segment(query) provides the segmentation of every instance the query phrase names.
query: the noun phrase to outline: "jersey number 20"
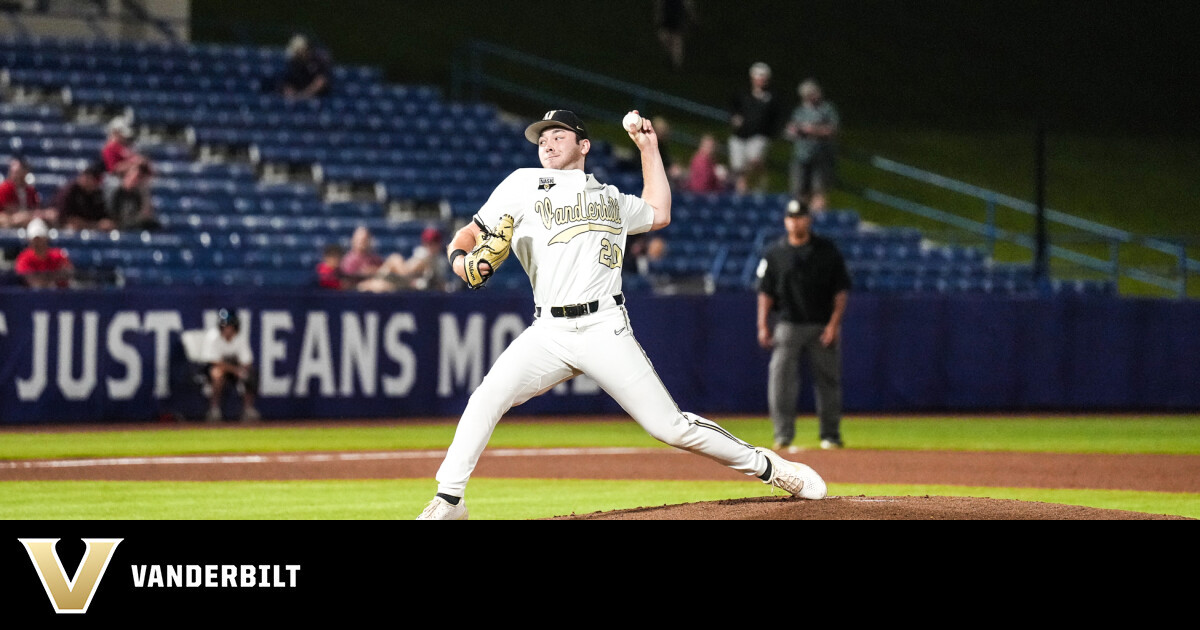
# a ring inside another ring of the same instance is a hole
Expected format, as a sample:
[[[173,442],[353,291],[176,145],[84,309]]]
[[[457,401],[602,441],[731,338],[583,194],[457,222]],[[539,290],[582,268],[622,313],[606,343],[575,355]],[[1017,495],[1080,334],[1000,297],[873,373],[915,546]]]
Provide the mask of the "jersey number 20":
[[[621,249],[618,245],[611,243],[606,239],[602,239],[599,259],[599,263],[614,269],[621,266],[623,261],[623,254]]]

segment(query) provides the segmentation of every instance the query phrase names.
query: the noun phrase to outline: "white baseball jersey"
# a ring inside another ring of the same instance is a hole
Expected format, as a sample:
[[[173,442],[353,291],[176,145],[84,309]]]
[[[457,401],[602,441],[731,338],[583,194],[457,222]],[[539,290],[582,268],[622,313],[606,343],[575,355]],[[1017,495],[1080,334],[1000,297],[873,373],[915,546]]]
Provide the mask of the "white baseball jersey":
[[[207,330],[201,350],[201,358],[206,363],[211,363],[223,361],[245,366],[253,363],[253,355],[246,335],[239,333],[231,340],[226,340],[217,327]]]
[[[541,308],[586,303],[621,292],[621,269],[628,235],[646,232],[652,227],[654,208],[639,197],[622,193],[614,186],[602,184],[584,171],[526,168],[515,171],[500,184],[475,216],[476,222],[486,229],[494,227],[505,214],[514,218],[512,252],[526,270],[533,288],[535,304]]]

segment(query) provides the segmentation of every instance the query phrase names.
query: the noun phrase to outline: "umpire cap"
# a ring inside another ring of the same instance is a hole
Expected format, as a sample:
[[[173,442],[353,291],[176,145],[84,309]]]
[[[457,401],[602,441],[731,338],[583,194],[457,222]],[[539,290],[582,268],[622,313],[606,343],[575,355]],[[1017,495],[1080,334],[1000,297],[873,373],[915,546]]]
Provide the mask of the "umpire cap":
[[[525,131],[525,136],[531,143],[538,144],[540,134],[547,128],[555,127],[567,129],[575,132],[579,140],[588,139],[588,134],[585,126],[580,118],[573,112],[566,110],[551,110],[545,114],[542,120],[529,125]]]
[[[808,216],[810,212],[809,209],[808,204],[798,199],[793,199],[788,202],[786,209],[786,217],[797,217]]]

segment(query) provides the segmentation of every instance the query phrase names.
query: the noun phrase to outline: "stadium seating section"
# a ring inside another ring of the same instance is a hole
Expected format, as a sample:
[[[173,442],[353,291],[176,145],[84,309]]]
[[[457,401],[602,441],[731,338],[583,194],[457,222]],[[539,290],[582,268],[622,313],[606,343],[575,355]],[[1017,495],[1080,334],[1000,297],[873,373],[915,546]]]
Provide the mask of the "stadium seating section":
[[[77,267],[118,286],[148,285],[315,286],[314,268],[328,242],[347,246],[355,226],[368,225],[382,251],[411,252],[428,222],[422,219],[395,220],[389,212],[397,204],[424,204],[442,208],[438,220],[448,226],[468,219],[511,169],[536,165],[536,155],[522,137],[523,122],[510,120],[490,104],[449,102],[436,87],[387,83],[379,68],[338,65],[334,77],[334,94],[319,100],[288,101],[271,89],[285,61],[282,49],[202,44],[185,45],[43,39],[0,39],[0,79],[6,98],[0,102],[0,158],[18,152],[28,157],[39,193],[46,200],[100,154],[108,115],[126,114],[140,132],[138,149],[154,160],[153,199],[165,229],[151,233],[57,232],[54,244],[67,250]],[[995,264],[978,248],[933,244],[917,230],[866,225],[852,209],[833,209],[815,216],[815,230],[837,241],[847,259],[857,292],[962,292],[1020,294],[1036,290],[1029,266]],[[650,265],[648,277],[627,273],[629,291],[699,279],[710,292],[751,290],[761,248],[781,235],[781,211],[788,199],[779,194],[694,194],[675,192],[673,224],[663,232],[669,254]],[[588,169],[624,190],[641,190],[640,173],[614,157],[610,147],[598,142]],[[1112,282],[1054,282],[1058,291],[1114,294]],[[9,262],[23,245],[23,231],[0,229],[0,246]],[[523,273],[497,274],[491,289],[529,290]],[[302,181],[268,176],[288,172],[306,174]]]

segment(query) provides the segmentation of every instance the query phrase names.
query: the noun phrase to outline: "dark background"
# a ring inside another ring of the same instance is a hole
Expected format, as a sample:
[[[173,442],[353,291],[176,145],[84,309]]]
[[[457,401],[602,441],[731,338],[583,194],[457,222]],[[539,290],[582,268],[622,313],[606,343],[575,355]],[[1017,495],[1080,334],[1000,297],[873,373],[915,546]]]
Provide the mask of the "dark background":
[[[330,47],[338,62],[382,65],[391,81],[437,84],[449,90],[452,65],[465,41],[480,39],[723,108],[731,90],[744,84],[749,64],[763,60],[775,69],[776,89],[791,105],[798,82],[809,75],[818,78],[844,115],[860,126],[880,125],[955,128],[1028,128],[1040,115],[1051,128],[1097,134],[1194,136],[1197,131],[1197,25],[1195,4],[1176,0],[1096,3],[1024,0],[955,2],[875,0],[801,2],[796,0],[697,1],[698,21],[689,32],[686,68],[672,73],[654,35],[652,0],[563,1],[507,0],[501,3],[472,0],[432,3],[403,2],[258,0],[248,3],[193,0],[193,38],[197,41],[219,41],[283,46],[292,32],[305,32]],[[531,116],[542,108],[527,104]]]

